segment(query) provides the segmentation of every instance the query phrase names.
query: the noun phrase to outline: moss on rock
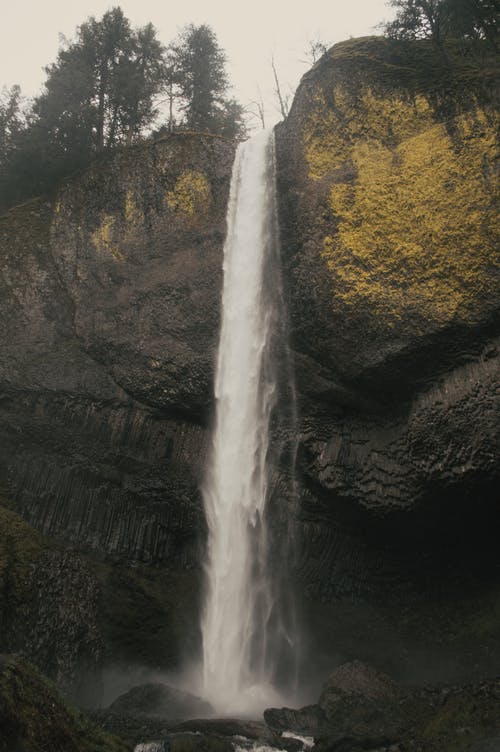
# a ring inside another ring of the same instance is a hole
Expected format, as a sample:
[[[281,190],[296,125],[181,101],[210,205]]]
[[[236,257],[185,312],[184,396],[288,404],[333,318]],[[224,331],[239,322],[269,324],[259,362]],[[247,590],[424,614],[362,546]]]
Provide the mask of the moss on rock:
[[[409,44],[373,37],[336,44],[303,79],[289,117],[278,133],[278,159],[284,244],[291,255],[293,323],[306,348],[341,372],[354,374],[390,355],[420,346],[423,337],[436,336],[450,328],[484,326],[497,313],[500,290],[499,147],[500,111],[492,59],[468,60],[449,50],[448,65],[425,40]]]
[[[211,197],[210,186],[205,175],[198,171],[185,171],[178,178],[173,189],[166,194],[166,201],[168,205],[178,215],[190,219],[206,215],[211,202]]]
[[[2,655],[0,659],[0,752],[44,752],[49,749],[53,752],[127,752],[130,748],[122,741],[98,728],[62,698],[52,683],[45,678],[28,662],[18,657]]]
[[[311,107],[303,129],[303,145],[310,181],[323,181],[321,190],[329,192],[330,219],[323,224],[325,231],[320,254],[331,276],[334,308],[367,306],[382,323],[392,328],[395,320],[412,317],[415,327],[423,332],[430,322],[437,326],[474,320],[485,298],[493,300],[498,292],[500,268],[498,202],[499,194],[498,165],[500,154],[498,135],[500,116],[494,108],[480,105],[473,95],[467,112],[456,112],[445,118],[433,95],[401,88],[389,92],[369,79],[354,88],[340,78],[326,89],[319,86],[311,94]],[[338,47],[331,56],[332,66],[354,48]]]

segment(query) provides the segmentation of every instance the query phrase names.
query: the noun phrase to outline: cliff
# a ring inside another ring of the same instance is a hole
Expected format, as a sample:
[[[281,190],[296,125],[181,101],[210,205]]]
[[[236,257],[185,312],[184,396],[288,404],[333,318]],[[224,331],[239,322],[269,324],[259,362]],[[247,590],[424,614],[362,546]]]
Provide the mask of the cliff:
[[[283,269],[298,390],[299,425],[277,437],[283,445],[297,443],[298,512],[288,499],[289,470],[281,464],[273,474],[272,503],[297,519],[293,567],[310,644],[302,646],[315,682],[341,658],[374,661],[403,681],[479,675],[500,668],[500,593],[497,558],[499,422],[498,91],[494,62],[452,57],[446,66],[426,42],[412,44],[369,38],[338,44],[303,78],[288,119],[277,128],[277,169]],[[198,648],[197,610],[205,527],[198,488],[207,448],[220,298],[225,215],[235,144],[221,138],[185,133],[117,152],[66,183],[53,201],[40,199],[15,208],[0,218],[0,486],[6,536],[0,559],[5,584],[1,601],[5,649],[22,649],[67,690],[83,697],[104,664],[174,667]],[[34,639],[41,624],[68,636],[68,652],[58,661],[45,641]],[[62,603],[58,615],[41,603],[25,620],[37,581],[47,603]],[[84,611],[91,614],[87,631],[75,635]]]
[[[498,558],[492,532],[498,525],[500,383],[498,347],[500,287],[499,223],[499,95],[497,59],[464,59],[450,48],[447,61],[426,41],[411,43],[366,37],[337,44],[303,77],[287,120],[277,127],[278,177],[283,264],[288,293],[291,336],[300,398],[299,473],[304,483],[300,506],[303,542],[297,570],[305,592],[305,611],[323,636],[327,652],[345,657],[381,658],[404,679],[490,669],[500,658],[496,629],[498,602]]]
[[[222,247],[225,230],[225,213],[234,145],[222,139],[183,134],[118,153],[64,186],[53,205],[41,199],[16,208],[0,219],[1,314],[3,322],[0,351],[2,479],[19,510],[45,532],[126,557],[145,560],[197,558],[196,530],[203,524],[199,507],[196,470],[205,449],[204,425],[210,400],[218,321]]]
[[[498,82],[494,60],[482,64],[459,57],[447,66],[429,42],[405,43],[375,37],[336,44],[302,80],[287,120],[278,130],[284,247],[290,274],[290,295],[294,336],[306,353],[348,385],[361,385],[368,393],[408,392],[425,377],[424,349],[428,351],[431,371],[454,362],[465,341],[477,340],[479,331],[498,321],[499,256],[498,245]]]
[[[2,647],[9,650],[22,649],[64,688],[84,700],[103,662],[177,666],[183,648],[192,652],[197,633],[198,584],[189,571],[199,567],[205,528],[199,493],[200,469],[203,465],[219,317],[225,215],[235,144],[222,138],[185,133],[126,149],[98,162],[63,186],[53,201],[39,199],[17,207],[0,218],[0,455],[0,496],[3,504],[60,545],[57,551],[34,557],[32,544],[11,546],[6,539],[5,597],[0,599],[6,626],[2,631]],[[54,656],[49,635],[64,632],[69,654]],[[29,592],[19,591],[16,566],[32,574]],[[41,588],[38,605],[27,618],[37,581]],[[86,562],[63,547],[69,544],[90,555]],[[91,640],[81,622],[85,612],[94,632]],[[27,527],[20,538],[29,541],[33,533]]]

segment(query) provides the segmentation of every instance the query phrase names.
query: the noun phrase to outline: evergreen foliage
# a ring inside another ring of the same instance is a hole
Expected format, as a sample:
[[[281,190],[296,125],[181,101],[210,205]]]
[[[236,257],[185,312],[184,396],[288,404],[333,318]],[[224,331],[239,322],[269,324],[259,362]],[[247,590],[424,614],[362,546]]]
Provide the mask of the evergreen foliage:
[[[441,49],[446,39],[456,39],[469,44],[483,39],[496,50],[498,49],[498,33],[500,18],[500,5],[498,0],[389,0],[389,5],[396,9],[396,18],[384,27],[387,35],[394,38],[407,39],[430,38]]]
[[[43,91],[23,113],[19,86],[0,94],[0,211],[33,196],[47,193],[64,177],[85,167],[97,155],[134,142],[148,133],[157,118],[159,97],[166,94],[169,105],[168,129],[185,128],[215,132],[230,137],[240,137],[244,134],[242,106],[227,97],[228,83],[225,67],[226,57],[210,27],[188,25],[167,50],[160,42],[152,23],[134,30],[120,7],[115,7],[98,19],[91,17],[78,28],[75,40],[64,44],[55,63],[46,67],[47,77]]]
[[[170,62],[174,81],[178,88],[179,110],[181,115],[180,126],[190,129],[215,132],[231,137],[242,136],[244,132],[243,119],[243,108],[236,100],[226,98],[229,86],[226,70],[226,55],[218,43],[214,31],[206,24],[198,26],[189,23],[180,33],[177,40],[169,46]]]

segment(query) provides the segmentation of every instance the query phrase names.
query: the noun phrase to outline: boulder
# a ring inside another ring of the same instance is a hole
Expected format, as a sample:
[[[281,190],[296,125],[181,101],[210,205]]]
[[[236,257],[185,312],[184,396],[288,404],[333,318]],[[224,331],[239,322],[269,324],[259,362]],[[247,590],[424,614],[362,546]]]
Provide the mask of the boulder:
[[[328,718],[332,708],[340,697],[345,694],[350,695],[355,695],[364,700],[373,700],[394,701],[403,695],[400,688],[388,675],[361,661],[356,660],[341,665],[330,675],[323,688],[318,704]]]
[[[109,712],[121,715],[156,717],[167,719],[175,719],[205,717],[213,714],[213,709],[209,703],[196,696],[161,683],[150,683],[134,687],[116,699],[108,708]]]

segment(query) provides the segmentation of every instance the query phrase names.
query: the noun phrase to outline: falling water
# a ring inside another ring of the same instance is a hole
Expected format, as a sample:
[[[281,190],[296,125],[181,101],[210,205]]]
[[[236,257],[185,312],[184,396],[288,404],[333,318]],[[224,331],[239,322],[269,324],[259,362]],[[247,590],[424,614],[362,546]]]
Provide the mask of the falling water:
[[[268,536],[265,511],[269,485],[268,466],[270,420],[277,400],[277,380],[273,345],[278,337],[281,287],[275,284],[277,244],[277,233],[273,133],[263,132],[238,147],[233,171],[228,212],[228,232],[224,250],[224,277],[221,326],[215,387],[216,417],[212,453],[204,489],[204,501],[208,525],[207,596],[202,622],[204,673],[204,693],[219,712],[249,712],[260,710],[278,699],[272,688],[274,664],[273,614],[274,598],[268,563]]]

